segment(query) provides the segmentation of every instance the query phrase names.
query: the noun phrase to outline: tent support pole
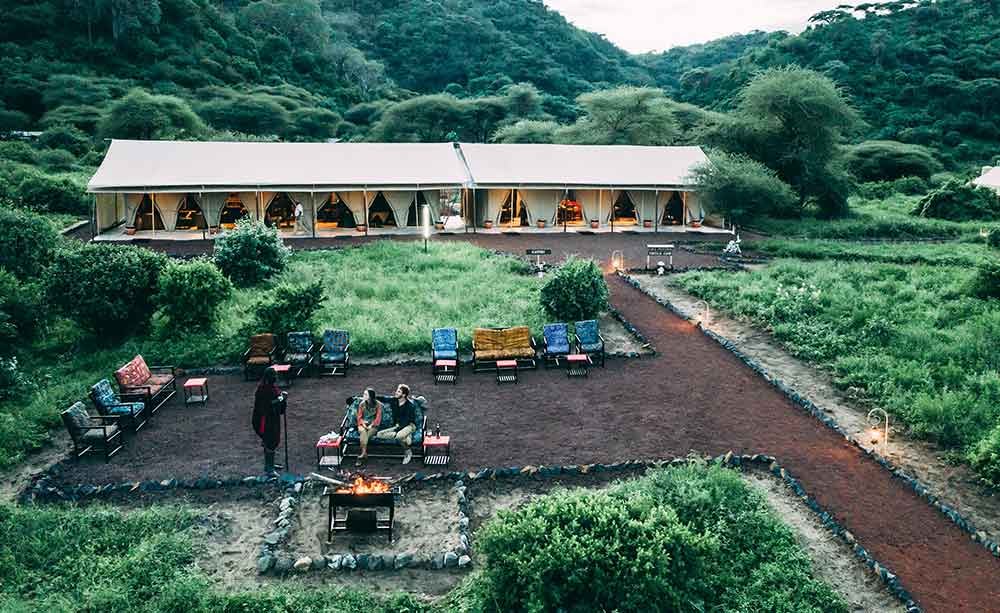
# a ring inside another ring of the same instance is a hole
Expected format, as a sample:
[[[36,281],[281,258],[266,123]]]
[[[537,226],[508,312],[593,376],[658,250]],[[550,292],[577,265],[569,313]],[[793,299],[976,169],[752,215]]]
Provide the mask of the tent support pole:
[[[567,226],[567,212],[563,210],[563,223],[564,228],[563,230],[565,234],[568,231]],[[564,196],[563,200],[568,202],[568,187],[564,187]],[[557,216],[561,207],[561,202],[557,207]]]
[[[654,203],[654,234],[658,233],[658,223],[659,219],[658,206],[658,199],[659,189],[655,190]]]
[[[312,226],[311,230],[312,238],[316,238],[316,234],[317,212],[315,204],[315,191],[310,191],[310,198],[312,210]]]
[[[369,220],[368,205],[368,197],[367,186],[363,190],[364,210],[365,232],[365,237],[367,237],[369,228],[368,227]]]
[[[611,233],[614,233],[615,209],[615,200],[613,190],[609,185],[609,201],[611,202],[610,223],[610,229]]]
[[[477,192],[475,188],[473,188],[472,193],[472,219],[473,233],[476,234],[477,232]]]

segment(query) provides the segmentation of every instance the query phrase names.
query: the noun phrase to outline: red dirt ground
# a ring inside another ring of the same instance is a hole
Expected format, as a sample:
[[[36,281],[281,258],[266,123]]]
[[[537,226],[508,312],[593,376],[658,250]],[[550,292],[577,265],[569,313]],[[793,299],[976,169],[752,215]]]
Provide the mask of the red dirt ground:
[[[428,367],[358,367],[345,379],[303,379],[292,386],[289,413],[291,470],[303,474],[315,466],[314,441],[339,425],[344,413],[344,398],[370,385],[387,394],[402,381],[430,400],[429,425],[439,423],[454,440],[452,470],[531,464],[570,464],[670,457],[689,453],[763,453],[775,456],[872,554],[894,571],[926,611],[977,612],[1000,610],[1000,562],[863,453],[797,407],[723,348],[619,279],[609,277],[613,304],[649,339],[660,355],[638,360],[609,360],[606,369],[595,368],[589,379],[567,379],[562,372],[541,370],[522,373],[519,385],[498,387],[489,373],[474,375],[466,369],[458,385],[432,385]],[[206,407],[183,407],[175,399],[107,465],[101,460],[87,459],[67,469],[59,479],[65,484],[98,483],[146,479],[244,476],[262,469],[262,452],[249,426],[253,385],[234,377],[215,376],[210,379],[212,397]],[[579,237],[558,246],[607,258],[609,241]],[[475,242],[519,252],[522,243],[538,247],[544,237],[500,237]],[[372,471],[390,475],[404,470],[400,465],[372,462]],[[646,236],[626,248],[640,250]]]

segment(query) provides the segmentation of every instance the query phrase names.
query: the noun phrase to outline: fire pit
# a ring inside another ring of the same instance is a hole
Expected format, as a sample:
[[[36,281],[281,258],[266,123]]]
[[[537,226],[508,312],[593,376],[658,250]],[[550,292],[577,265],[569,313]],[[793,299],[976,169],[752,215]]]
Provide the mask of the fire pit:
[[[334,535],[337,531],[346,531],[362,533],[386,533],[392,543],[395,511],[395,499],[401,492],[401,487],[392,485],[386,478],[356,476],[344,486],[327,486],[322,494],[329,497],[328,516],[328,542],[332,542]]]

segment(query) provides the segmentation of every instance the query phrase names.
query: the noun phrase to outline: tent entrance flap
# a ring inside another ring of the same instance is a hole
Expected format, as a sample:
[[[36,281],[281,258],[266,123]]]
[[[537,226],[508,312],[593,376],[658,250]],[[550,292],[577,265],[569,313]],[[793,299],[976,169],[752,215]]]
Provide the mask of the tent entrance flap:
[[[421,217],[420,214],[421,207],[428,204],[426,199],[422,191],[417,191],[415,198],[408,208],[406,224],[408,226],[419,226]]]
[[[250,217],[249,211],[241,199],[237,194],[230,194],[220,211],[220,215],[219,226],[225,229],[232,229],[237,221],[245,217]]]
[[[326,200],[317,213],[317,229],[356,228],[356,220],[353,213],[348,206],[340,197],[338,193],[333,193]]]
[[[662,217],[660,221],[660,225],[681,225],[683,222],[684,206],[683,199],[680,192],[674,191],[671,195],[663,211]]]
[[[186,194],[177,211],[177,216],[175,230],[204,230],[208,228],[205,216],[193,194]]]
[[[295,204],[287,193],[282,192],[272,199],[265,212],[264,223],[269,227],[285,228],[289,229],[294,228],[295,220],[294,214]]]
[[[558,203],[555,217],[553,221],[556,225],[583,225],[585,221],[582,204],[577,200],[576,195],[573,190],[567,190],[562,200]]]
[[[624,191],[617,192],[609,219],[613,220],[615,224],[634,224],[638,223],[638,217],[635,204],[628,192]]]
[[[164,230],[165,228],[162,218],[159,211],[154,205],[150,194],[144,194],[135,215],[134,221],[134,225],[137,230]]]
[[[526,226],[530,225],[530,214],[519,190],[510,190],[503,202],[498,213],[496,223],[501,226],[514,227]]]
[[[398,227],[398,225],[395,214],[384,193],[379,191],[369,206],[368,219],[368,225],[374,228],[389,227]]]

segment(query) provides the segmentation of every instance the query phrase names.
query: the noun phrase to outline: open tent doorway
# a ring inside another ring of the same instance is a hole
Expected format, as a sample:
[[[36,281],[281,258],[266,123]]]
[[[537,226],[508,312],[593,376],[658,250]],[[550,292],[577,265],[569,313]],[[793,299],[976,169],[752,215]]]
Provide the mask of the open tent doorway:
[[[664,208],[663,214],[659,225],[679,225],[683,224],[684,204],[683,199],[680,192],[674,191]]]
[[[421,217],[420,212],[422,207],[427,205],[427,201],[423,194],[423,192],[418,190],[414,199],[408,209],[406,225],[409,226],[417,226],[421,225]]]
[[[585,220],[582,206],[578,200],[573,190],[567,190],[563,199],[558,203],[553,221],[554,225],[568,225],[575,226],[584,224]]]
[[[530,225],[530,214],[519,190],[511,190],[506,196],[499,210],[496,222],[498,226],[515,227],[521,227]]]
[[[347,205],[340,197],[338,193],[333,193],[320,208],[317,212],[317,229],[356,228],[356,221],[353,213]]]
[[[162,218],[158,209],[154,204],[150,194],[144,194],[135,215],[134,224],[135,228],[140,231],[147,230],[164,230],[165,228]]]
[[[295,210],[295,203],[287,193],[282,192],[275,196],[269,204],[265,213],[264,222],[270,227],[285,228],[289,229],[294,228],[295,222],[294,212]]]
[[[240,198],[238,194],[230,194],[226,200],[220,212],[220,227],[224,229],[232,229],[237,221],[245,217],[249,217],[249,211]]]
[[[193,195],[187,194],[182,201],[178,209],[175,230],[206,230],[208,227],[204,214],[199,204]]]
[[[385,196],[382,192],[378,192],[369,206],[368,221],[369,226],[374,228],[391,227],[398,227],[398,225],[395,214],[390,204]]]
[[[635,204],[627,191],[623,190],[617,193],[610,216],[610,218],[616,224],[620,224],[625,225],[638,223],[638,217]]]

